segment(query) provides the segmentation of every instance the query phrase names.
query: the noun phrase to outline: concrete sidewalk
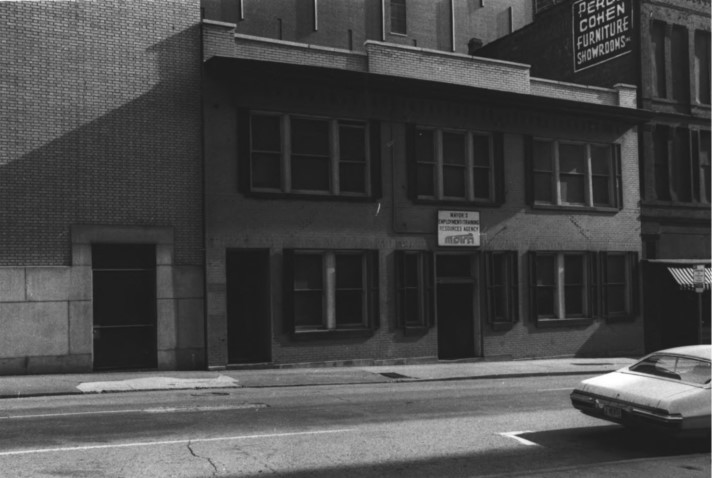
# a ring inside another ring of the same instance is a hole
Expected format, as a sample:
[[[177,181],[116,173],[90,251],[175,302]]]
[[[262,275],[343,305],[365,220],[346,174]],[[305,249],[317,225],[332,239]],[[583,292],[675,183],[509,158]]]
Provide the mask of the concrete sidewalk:
[[[634,363],[634,358],[598,358],[594,359],[562,358],[550,359],[499,361],[439,362],[424,364],[303,368],[273,368],[256,370],[176,371],[117,372],[101,373],[5,376],[0,377],[0,398],[18,398],[40,396],[159,390],[237,388],[244,387],[272,387],[385,383],[412,381],[435,381],[563,375],[579,375],[602,374]]]

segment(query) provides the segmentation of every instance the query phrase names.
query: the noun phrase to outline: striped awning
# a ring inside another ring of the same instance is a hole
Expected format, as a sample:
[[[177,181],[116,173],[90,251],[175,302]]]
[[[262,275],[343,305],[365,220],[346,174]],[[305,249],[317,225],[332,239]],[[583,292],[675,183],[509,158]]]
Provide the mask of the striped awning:
[[[694,284],[693,280],[694,274],[694,268],[688,267],[668,267],[668,270],[671,274],[682,290],[694,290]],[[704,290],[710,290],[710,285],[712,282],[712,270],[709,268],[705,268],[705,277]]]

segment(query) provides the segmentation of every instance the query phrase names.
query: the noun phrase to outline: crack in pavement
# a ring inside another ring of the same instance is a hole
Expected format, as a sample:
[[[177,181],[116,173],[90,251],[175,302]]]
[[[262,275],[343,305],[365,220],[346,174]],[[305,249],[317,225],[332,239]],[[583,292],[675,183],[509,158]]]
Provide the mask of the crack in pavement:
[[[217,467],[213,461],[208,457],[204,457],[197,454],[195,452],[192,447],[192,442],[188,440],[187,447],[193,457],[207,461],[211,466],[213,470],[212,476],[217,476],[219,471]]]

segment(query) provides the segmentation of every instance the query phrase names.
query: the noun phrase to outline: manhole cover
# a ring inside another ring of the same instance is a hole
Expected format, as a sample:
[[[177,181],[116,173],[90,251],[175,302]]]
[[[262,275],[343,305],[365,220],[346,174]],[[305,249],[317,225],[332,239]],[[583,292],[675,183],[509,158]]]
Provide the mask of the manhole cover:
[[[387,372],[383,373],[379,373],[383,376],[392,379],[407,379],[412,378],[398,373],[392,372]]]

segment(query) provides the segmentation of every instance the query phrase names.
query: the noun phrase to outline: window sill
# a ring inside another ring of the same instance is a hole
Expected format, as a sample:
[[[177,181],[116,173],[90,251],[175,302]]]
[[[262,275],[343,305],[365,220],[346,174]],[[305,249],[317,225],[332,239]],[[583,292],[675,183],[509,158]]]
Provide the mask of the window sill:
[[[577,327],[588,326],[593,323],[593,318],[576,318],[574,319],[538,319],[536,324],[538,328],[550,328],[573,327]]]
[[[291,333],[291,338],[295,341],[328,340],[336,340],[356,338],[365,338],[373,336],[374,332],[372,329],[334,329],[332,330],[313,330],[295,331]]]
[[[709,210],[710,206],[710,203],[702,202],[684,202],[667,200],[651,199],[646,199],[641,201],[641,206],[655,207],[674,208],[678,208],[701,209]]]
[[[422,325],[424,326],[403,326],[403,332],[404,336],[421,336],[426,334],[430,329],[430,327]]]
[[[505,331],[509,331],[513,328],[514,324],[513,322],[490,322],[490,326],[493,331],[497,331],[500,332]]]
[[[369,195],[343,194],[337,195],[329,193],[295,193],[297,192],[286,193],[279,191],[257,191],[253,190],[244,193],[246,197],[258,199],[288,199],[292,200],[297,199],[322,201],[365,202],[375,202],[378,198],[374,195]]]
[[[637,317],[633,315],[620,315],[616,316],[612,316],[604,317],[607,324],[608,323],[620,323],[631,322],[635,321]]]
[[[411,200],[415,204],[431,205],[446,206],[472,206],[493,207],[497,207],[501,206],[501,203],[491,200],[476,200],[456,199],[448,198],[440,199],[424,197],[418,197]]]
[[[579,212],[589,212],[594,213],[613,214],[619,212],[618,208],[610,206],[603,206],[591,207],[587,206],[565,205],[541,204],[535,204],[530,207],[535,210],[544,210],[564,212],[576,211]]]

